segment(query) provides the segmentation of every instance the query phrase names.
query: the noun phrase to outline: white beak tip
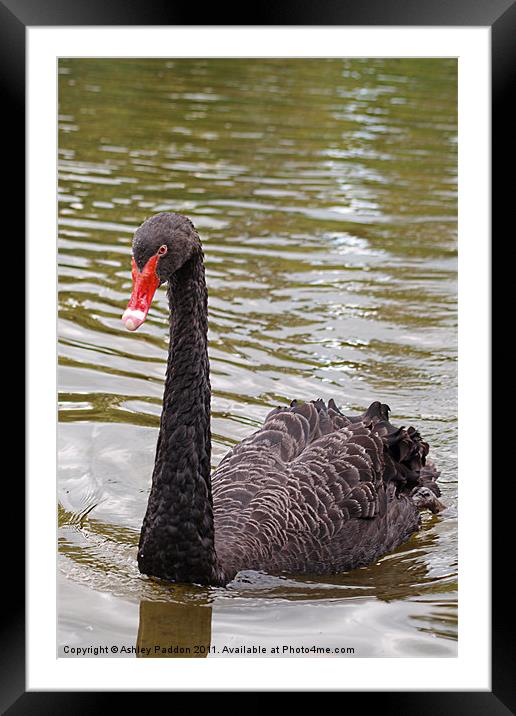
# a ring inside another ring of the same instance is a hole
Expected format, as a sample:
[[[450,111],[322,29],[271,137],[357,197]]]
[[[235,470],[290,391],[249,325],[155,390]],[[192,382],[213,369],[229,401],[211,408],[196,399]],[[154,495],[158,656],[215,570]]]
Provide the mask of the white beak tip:
[[[126,309],[122,317],[122,321],[126,329],[130,331],[134,331],[144,322],[146,315],[141,310]]]

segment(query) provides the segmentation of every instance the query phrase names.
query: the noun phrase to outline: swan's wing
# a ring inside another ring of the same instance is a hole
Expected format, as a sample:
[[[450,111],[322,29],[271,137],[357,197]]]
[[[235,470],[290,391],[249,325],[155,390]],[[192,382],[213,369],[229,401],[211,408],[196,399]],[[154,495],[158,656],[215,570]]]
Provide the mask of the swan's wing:
[[[439,496],[440,492],[435,482],[439,474],[434,465],[426,459],[430,447],[414,428],[396,427],[389,422],[389,406],[376,402],[372,403],[362,415],[346,416],[339,411],[334,401],[330,400],[327,405],[321,400],[299,404],[294,400],[288,408],[276,408],[269,413],[260,429],[230,450],[221,462],[213,477],[214,495],[225,493],[227,498],[234,488],[236,501],[245,507],[266,486],[270,487],[271,474],[296,476],[305,493],[333,487],[337,496],[343,490],[345,494],[356,488],[355,499],[364,505],[363,516],[368,516],[372,508],[365,509],[365,500],[371,501],[382,485],[394,483],[397,491],[410,492],[415,486],[428,485]]]
[[[353,518],[370,519],[385,513],[387,501],[383,477],[385,463],[383,440],[360,422],[348,422],[329,433],[317,438],[290,463],[289,467],[293,526],[300,530],[307,527],[321,540],[331,539],[340,531],[347,521]],[[342,421],[329,414],[330,421],[340,425]]]
[[[300,550],[306,555],[313,543],[318,550],[338,538],[347,522],[359,520],[371,520],[386,513],[388,504],[400,492],[408,492],[417,484],[431,484],[438,495],[435,467],[425,464],[428,447],[413,428],[396,428],[388,422],[389,407],[375,402],[361,416],[344,416],[331,400],[327,407],[321,400],[300,405],[294,402],[287,408],[278,408],[269,413],[262,428],[236,446],[223,460],[213,477],[213,490],[217,551],[224,551],[237,566],[252,554],[257,555],[257,563],[265,564],[275,554]]]
[[[290,407],[279,407],[272,410],[267,416],[262,427],[257,431],[243,440],[226,454],[217,469],[216,476],[225,469],[228,463],[232,464],[243,463],[251,464],[259,455],[264,459],[273,463],[279,461],[288,463],[300,455],[309,445],[322,436],[334,432],[350,423],[349,419],[334,410],[328,410],[322,400],[318,400],[299,405],[296,401],[292,401]]]

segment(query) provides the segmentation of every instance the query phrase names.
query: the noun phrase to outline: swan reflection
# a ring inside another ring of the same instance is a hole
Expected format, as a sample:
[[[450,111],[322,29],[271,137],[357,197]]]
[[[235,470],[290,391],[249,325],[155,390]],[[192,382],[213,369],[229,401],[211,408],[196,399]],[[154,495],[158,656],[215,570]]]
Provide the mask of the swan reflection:
[[[140,601],[139,624],[137,639],[137,656],[143,658],[202,658],[208,655],[211,642],[211,630],[212,608],[207,599],[189,603],[179,603],[167,601]]]

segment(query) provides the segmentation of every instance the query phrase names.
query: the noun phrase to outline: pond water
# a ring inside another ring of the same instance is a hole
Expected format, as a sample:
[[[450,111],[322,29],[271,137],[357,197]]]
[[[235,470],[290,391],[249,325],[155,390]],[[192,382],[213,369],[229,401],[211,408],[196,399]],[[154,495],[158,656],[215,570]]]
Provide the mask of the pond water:
[[[183,656],[231,656],[238,647],[262,647],[272,656],[303,656],[302,648],[344,649],[342,657],[457,656],[457,69],[455,59],[273,60],[62,59],[59,63],[59,618],[58,653],[63,656],[70,647],[119,647],[118,656],[134,657],[134,648],[176,645]],[[124,330],[120,319],[131,291],[130,250],[133,231],[148,215],[167,210],[185,213],[195,222],[204,244],[209,292],[213,467],[230,447],[255,430],[271,408],[294,399],[334,398],[346,411],[361,411],[377,398],[391,406],[394,423],[418,426],[441,470],[443,500],[449,508],[438,516],[423,514],[423,529],[397,550],[371,566],[328,578],[275,577],[253,572],[242,573],[226,589],[160,584],[140,575],[136,563],[138,537],[150,485],[161,404],[167,345],[167,306],[165,289],[158,290],[146,324],[134,335]],[[198,644],[197,655],[184,650]]]

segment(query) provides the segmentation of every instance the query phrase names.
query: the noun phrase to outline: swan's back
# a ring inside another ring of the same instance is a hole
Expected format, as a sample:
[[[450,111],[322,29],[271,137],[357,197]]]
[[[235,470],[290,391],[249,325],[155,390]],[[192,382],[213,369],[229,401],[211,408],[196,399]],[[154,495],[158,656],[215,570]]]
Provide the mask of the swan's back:
[[[261,429],[241,442],[225,456],[212,478],[216,549],[219,560],[226,573],[232,576],[242,569],[258,569],[270,572],[327,573],[342,571],[369,564],[404,541],[419,527],[418,511],[410,496],[417,487],[426,486],[438,497],[440,493],[435,481],[439,473],[426,458],[428,447],[414,428],[396,428],[389,423],[389,407],[375,401],[362,416],[345,417],[331,399],[327,405],[319,400],[299,405],[295,401],[287,408],[277,408],[268,415]]]

